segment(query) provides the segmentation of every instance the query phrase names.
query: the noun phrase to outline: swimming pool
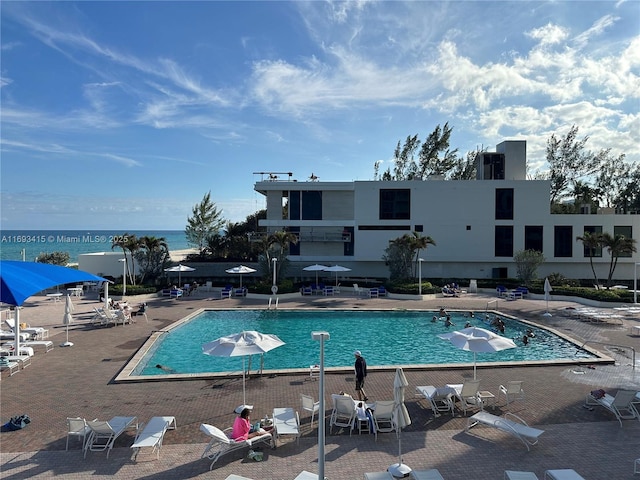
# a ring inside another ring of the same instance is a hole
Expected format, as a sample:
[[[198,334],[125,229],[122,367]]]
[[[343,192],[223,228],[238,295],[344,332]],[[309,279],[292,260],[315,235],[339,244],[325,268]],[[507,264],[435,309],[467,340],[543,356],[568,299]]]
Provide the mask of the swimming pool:
[[[322,330],[330,332],[330,340],[325,343],[325,366],[349,368],[353,365],[353,350],[361,350],[370,368],[401,365],[468,364],[473,362],[473,354],[455,348],[448,342],[437,338],[437,334],[463,328],[467,320],[474,326],[490,328],[483,314],[468,319],[465,312],[450,312],[454,326],[447,328],[442,320],[430,322],[436,312],[428,311],[259,310],[208,310],[201,312],[159,336],[152,346],[141,353],[128,375],[139,377],[150,377],[167,374],[192,375],[213,372],[241,372],[241,357],[226,358],[203,355],[201,344],[244,330],[251,330],[278,335],[286,344],[264,355],[264,371],[294,369],[307,370],[309,366],[318,363],[319,343],[311,339],[311,332]],[[596,359],[594,354],[547,330],[501,315],[505,325],[504,336],[514,339],[519,348],[477,355],[477,362],[536,362]],[[535,336],[525,347],[521,340],[528,327],[533,329]],[[253,370],[257,368],[261,359],[257,355],[253,360]],[[155,368],[157,364],[165,366],[165,370]]]

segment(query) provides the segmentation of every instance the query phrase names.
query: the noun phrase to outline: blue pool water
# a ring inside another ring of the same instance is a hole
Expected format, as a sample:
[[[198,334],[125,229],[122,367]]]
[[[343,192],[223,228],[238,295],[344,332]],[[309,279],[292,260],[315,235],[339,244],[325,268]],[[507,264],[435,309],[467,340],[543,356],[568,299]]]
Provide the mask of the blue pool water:
[[[305,369],[319,361],[319,343],[311,338],[311,331],[328,331],[331,337],[325,344],[325,367],[345,367],[353,365],[353,350],[361,350],[369,366],[383,366],[424,364],[473,363],[473,353],[456,349],[447,341],[437,338],[437,334],[463,328],[468,319],[474,326],[491,329],[479,314],[474,318],[464,318],[462,312],[451,312],[451,319],[456,325],[447,329],[443,321],[431,322],[434,312],[414,311],[280,311],[238,309],[227,311],[206,311],[163,335],[134,371],[133,375],[167,375],[167,371],[156,368],[157,363],[179,374],[217,372],[238,372],[242,370],[242,357],[222,358],[202,354],[201,345],[220,337],[246,330],[252,330],[277,335],[286,344],[264,355],[264,370],[291,369]],[[521,339],[529,325],[512,319],[502,317],[505,323],[505,336],[513,339],[519,348],[477,355],[477,362],[529,361],[596,358],[592,354],[579,348],[574,344],[546,330],[532,327],[536,336],[524,347]],[[256,369],[260,361],[259,356],[254,356],[252,369]]]

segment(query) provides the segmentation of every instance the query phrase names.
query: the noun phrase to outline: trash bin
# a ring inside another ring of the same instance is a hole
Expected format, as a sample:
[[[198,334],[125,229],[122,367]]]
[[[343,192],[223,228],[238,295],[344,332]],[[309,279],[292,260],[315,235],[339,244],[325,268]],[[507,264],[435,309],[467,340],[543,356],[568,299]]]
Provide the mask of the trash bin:
[[[473,280],[470,280],[469,289],[469,293],[477,293],[477,282],[475,279],[471,279]]]

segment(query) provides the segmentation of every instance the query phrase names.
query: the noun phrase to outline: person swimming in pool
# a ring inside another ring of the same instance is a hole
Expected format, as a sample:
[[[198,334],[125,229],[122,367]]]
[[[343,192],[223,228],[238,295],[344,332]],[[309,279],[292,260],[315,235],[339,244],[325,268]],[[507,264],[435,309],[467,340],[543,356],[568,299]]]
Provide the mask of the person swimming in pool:
[[[169,373],[177,373],[177,372],[169,367],[160,364],[156,364],[155,368],[161,369]]]

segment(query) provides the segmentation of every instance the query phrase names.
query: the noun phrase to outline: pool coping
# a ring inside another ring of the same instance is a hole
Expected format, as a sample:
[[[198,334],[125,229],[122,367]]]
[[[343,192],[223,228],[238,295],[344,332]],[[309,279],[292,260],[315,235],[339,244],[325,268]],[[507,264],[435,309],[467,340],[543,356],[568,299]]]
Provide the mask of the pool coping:
[[[226,308],[200,308],[179,320],[159,330],[153,332],[121,369],[113,380],[114,383],[137,383],[144,382],[206,380],[224,378],[241,378],[243,373],[225,372],[207,372],[154,375],[133,375],[133,373],[147,353],[163,335],[189,321],[194,317],[206,311],[219,311],[230,310]],[[545,366],[574,365],[615,364],[615,359],[592,347],[585,345],[580,345],[578,341],[570,336],[549,326],[537,324],[502,312],[487,310],[485,313],[498,315],[546,330],[596,356],[596,358],[571,360],[567,359],[555,360],[520,361],[498,362],[484,362],[475,365],[477,369],[488,368],[504,368],[530,366],[534,367]],[[449,364],[420,364],[367,367],[371,371],[394,371],[397,367],[406,370],[459,370],[473,368],[474,362]],[[308,374],[309,368],[263,370],[260,376]],[[326,367],[324,371],[328,374],[338,374],[353,373],[353,366],[346,367]],[[332,308],[326,310],[345,311],[351,311],[355,308]],[[307,310],[304,308],[279,308],[285,311]],[[392,309],[393,310],[418,311],[428,311],[423,309],[401,309]],[[356,310],[365,310],[380,311],[385,309],[375,308],[365,309],[360,308]],[[449,309],[453,312],[470,311],[465,309]]]

